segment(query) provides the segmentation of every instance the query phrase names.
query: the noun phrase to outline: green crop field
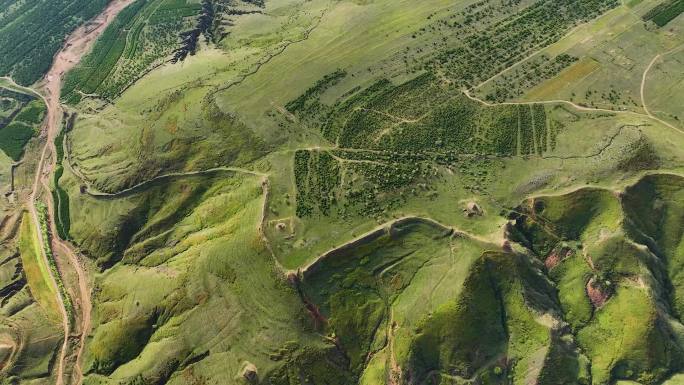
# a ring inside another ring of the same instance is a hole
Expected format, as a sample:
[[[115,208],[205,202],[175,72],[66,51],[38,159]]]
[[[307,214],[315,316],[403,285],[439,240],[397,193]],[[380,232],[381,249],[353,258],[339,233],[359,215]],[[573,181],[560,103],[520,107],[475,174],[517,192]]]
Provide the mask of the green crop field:
[[[0,216],[0,384],[117,385],[295,385],[674,385],[684,379],[684,86],[684,17],[680,0],[122,0],[83,2],[0,0],[0,76]],[[71,33],[68,53],[55,55]]]

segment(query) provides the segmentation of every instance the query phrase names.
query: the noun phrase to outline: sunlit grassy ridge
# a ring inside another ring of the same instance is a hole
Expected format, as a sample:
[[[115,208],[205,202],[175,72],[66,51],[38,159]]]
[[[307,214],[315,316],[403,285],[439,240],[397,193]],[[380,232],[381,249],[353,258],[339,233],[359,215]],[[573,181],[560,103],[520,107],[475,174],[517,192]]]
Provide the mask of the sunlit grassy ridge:
[[[594,383],[603,383],[615,378],[630,379],[647,384],[661,382],[673,368],[682,366],[681,329],[679,325],[677,291],[670,288],[679,280],[674,276],[678,270],[676,254],[667,254],[653,238],[645,238],[654,229],[652,220],[658,221],[658,227],[666,232],[670,242],[681,243],[681,235],[677,230],[673,234],[661,215],[674,219],[677,205],[672,206],[657,203],[681,191],[681,176],[664,174],[647,175],[620,193],[585,189],[561,196],[535,198],[527,209],[531,215],[517,216],[515,229],[531,242],[552,242],[555,247],[537,250],[537,255],[544,259],[552,279],[558,283],[559,299],[570,324],[577,332],[579,345],[584,348],[592,364],[592,376]],[[663,209],[647,215],[643,210],[653,204]],[[586,204],[590,202],[592,209],[577,210],[574,204]],[[582,199],[584,194],[602,195],[606,198]]]

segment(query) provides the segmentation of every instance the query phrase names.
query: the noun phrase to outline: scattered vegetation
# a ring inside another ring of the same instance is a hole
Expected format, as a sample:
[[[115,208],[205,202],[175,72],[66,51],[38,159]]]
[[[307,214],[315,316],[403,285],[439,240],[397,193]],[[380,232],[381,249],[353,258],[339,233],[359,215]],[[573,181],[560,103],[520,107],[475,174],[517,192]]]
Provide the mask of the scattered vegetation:
[[[481,1],[474,4],[465,11],[463,22],[440,20],[440,28],[450,28],[455,35],[459,37],[462,43],[444,42],[444,47],[437,56],[433,66],[461,85],[472,87],[488,79],[538,50],[558,40],[574,25],[589,20],[618,5],[616,0],[546,0],[536,2],[512,15],[506,13],[506,8],[492,1]]]
[[[493,82],[492,90],[486,94],[485,99],[490,102],[502,102],[516,98],[524,95],[526,91],[542,83],[546,80],[553,78],[566,68],[577,62],[579,59],[568,54],[561,54],[551,59],[547,55],[543,54],[526,61],[512,70],[496,78]]]
[[[544,107],[540,105],[503,106],[487,107],[469,99],[461,93],[452,88],[440,85],[432,75],[427,74],[397,86],[386,80],[381,80],[346,100],[337,103],[326,115],[322,124],[323,135],[329,140],[344,148],[387,150],[409,153],[454,151],[463,154],[488,154],[504,156],[518,155],[518,148],[522,149],[521,154],[541,154],[547,150],[546,138],[556,136],[555,130],[548,134]],[[322,84],[328,84],[324,79],[296,101],[301,104],[310,98]],[[314,109],[320,110],[316,103],[308,102],[307,111]],[[534,110],[534,121],[530,110]]]

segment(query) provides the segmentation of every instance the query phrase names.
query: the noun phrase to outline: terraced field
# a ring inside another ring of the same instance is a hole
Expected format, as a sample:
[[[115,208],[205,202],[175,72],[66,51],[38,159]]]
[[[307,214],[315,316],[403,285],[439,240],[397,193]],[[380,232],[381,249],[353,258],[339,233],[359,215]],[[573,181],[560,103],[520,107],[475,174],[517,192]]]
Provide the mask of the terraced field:
[[[0,214],[0,384],[104,385],[297,384],[674,385],[684,379],[684,127],[681,122],[684,21],[680,0],[456,0],[118,0],[87,5],[0,0],[0,72],[9,76],[0,80]],[[33,47],[37,33],[45,35],[46,50]]]

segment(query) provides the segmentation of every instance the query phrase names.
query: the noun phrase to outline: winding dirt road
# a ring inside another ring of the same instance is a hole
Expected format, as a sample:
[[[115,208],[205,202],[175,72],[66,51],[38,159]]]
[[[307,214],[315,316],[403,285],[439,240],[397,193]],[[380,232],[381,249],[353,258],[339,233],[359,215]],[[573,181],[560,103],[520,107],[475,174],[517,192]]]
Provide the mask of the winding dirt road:
[[[60,93],[63,75],[79,63],[83,55],[89,51],[98,37],[115,18],[117,14],[134,0],[113,0],[101,14],[76,30],[67,38],[62,49],[55,55],[52,66],[44,78],[38,85],[47,108],[47,112],[43,132],[45,142],[36,168],[34,181],[29,199],[29,209],[36,229],[41,229],[36,206],[42,186],[49,192],[49,178],[56,165],[56,151],[54,140],[59,131],[62,114],[60,102]],[[52,240],[52,249],[67,257],[70,267],[74,269],[77,275],[81,308],[80,343],[77,351],[74,371],[76,384],[81,384],[82,380],[80,362],[86,335],[90,327],[90,315],[91,305],[86,273],[78,257],[70,245],[55,236]],[[64,385],[65,362],[68,349],[68,342],[71,329],[68,316],[60,290],[57,290],[57,298],[63,318],[64,339],[57,365],[56,385]],[[52,234],[57,234],[53,213],[52,195],[48,192],[45,196],[49,208],[48,212],[49,224]],[[52,284],[57,287],[58,277],[54,277],[51,272]],[[39,243],[43,243],[42,234],[38,231]],[[47,259],[47,255],[43,252],[43,258]],[[49,158],[49,164],[45,163]]]

